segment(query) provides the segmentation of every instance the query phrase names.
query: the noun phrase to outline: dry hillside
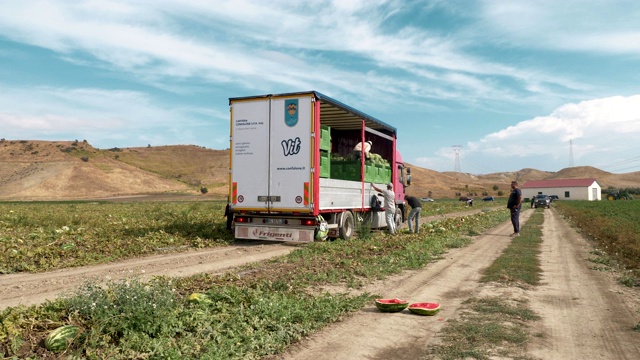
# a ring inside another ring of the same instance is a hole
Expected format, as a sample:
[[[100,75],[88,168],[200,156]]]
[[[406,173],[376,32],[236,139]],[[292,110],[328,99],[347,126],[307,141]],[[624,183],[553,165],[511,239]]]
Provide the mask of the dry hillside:
[[[229,150],[214,150],[192,145],[97,149],[85,141],[59,141],[1,140],[0,145],[0,200],[47,200],[70,199],[94,199],[145,194],[184,194],[199,195],[204,198],[223,198],[228,191]],[[481,175],[451,172],[442,173],[410,165],[412,173],[412,184],[407,190],[408,194],[420,197],[429,196],[436,198],[455,197],[457,193],[480,196],[484,193],[498,196],[498,191],[508,194],[510,181],[514,179],[521,181],[560,178],[597,178],[603,187],[640,187],[640,172],[621,174],[613,174],[591,167],[572,167],[555,173],[526,168],[519,171]],[[201,187],[208,188],[208,194],[201,195]]]

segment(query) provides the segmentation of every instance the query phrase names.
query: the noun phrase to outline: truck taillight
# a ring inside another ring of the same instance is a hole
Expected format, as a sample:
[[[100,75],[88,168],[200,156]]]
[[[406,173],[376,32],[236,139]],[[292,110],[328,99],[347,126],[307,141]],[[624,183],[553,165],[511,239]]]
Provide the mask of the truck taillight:
[[[310,226],[315,226],[316,224],[316,220],[314,219],[305,219],[301,220],[301,225]]]
[[[234,220],[237,223],[248,223],[250,222],[250,218],[245,216],[236,216]]]

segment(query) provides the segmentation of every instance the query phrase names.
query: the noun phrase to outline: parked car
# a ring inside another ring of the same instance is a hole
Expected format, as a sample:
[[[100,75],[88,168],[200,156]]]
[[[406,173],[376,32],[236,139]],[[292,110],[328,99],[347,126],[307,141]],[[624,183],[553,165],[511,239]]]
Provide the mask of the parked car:
[[[549,208],[551,203],[551,199],[548,195],[538,194],[540,195],[536,195],[534,203],[534,208],[542,207]]]
[[[489,196],[482,198],[482,201],[494,201],[494,197],[492,196]]]
[[[432,198],[424,197],[420,199],[423,202],[434,202],[434,200]]]

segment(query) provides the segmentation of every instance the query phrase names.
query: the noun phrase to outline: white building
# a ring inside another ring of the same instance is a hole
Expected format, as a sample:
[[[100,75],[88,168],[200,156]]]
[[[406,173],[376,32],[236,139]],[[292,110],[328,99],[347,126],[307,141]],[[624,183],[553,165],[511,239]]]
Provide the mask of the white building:
[[[601,200],[601,187],[597,180],[593,178],[587,179],[561,179],[539,180],[533,180],[525,182],[521,187],[522,194],[523,198],[530,198],[539,194],[550,195],[554,195],[558,196],[560,200],[588,200],[590,201]]]

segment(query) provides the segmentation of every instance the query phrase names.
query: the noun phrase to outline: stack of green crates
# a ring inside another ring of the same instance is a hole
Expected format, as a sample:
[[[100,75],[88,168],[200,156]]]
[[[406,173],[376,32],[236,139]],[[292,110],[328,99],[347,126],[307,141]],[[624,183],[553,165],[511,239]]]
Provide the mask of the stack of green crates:
[[[325,178],[331,177],[331,161],[330,156],[331,144],[330,127],[326,126],[321,126],[321,130],[320,133],[321,137],[320,144],[320,177]]]

